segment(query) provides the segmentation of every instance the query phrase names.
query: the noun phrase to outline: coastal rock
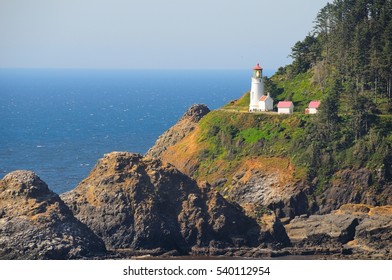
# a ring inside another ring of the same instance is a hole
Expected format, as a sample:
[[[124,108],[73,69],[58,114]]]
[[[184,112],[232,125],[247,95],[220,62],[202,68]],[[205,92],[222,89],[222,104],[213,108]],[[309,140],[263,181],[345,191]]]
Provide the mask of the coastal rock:
[[[356,228],[356,233],[353,241],[349,245],[356,250],[362,253],[366,253],[374,255],[378,255],[384,258],[392,258],[392,206],[381,206],[377,207],[371,208],[367,214],[362,221]]]
[[[309,217],[297,217],[291,221],[288,225],[285,226],[287,234],[294,246],[301,247],[317,246],[328,247],[340,246],[354,239],[355,233],[355,227],[359,224],[358,217],[348,214],[342,214],[338,215],[334,214],[328,214],[326,215],[313,215]]]
[[[361,204],[347,204],[342,206],[337,210],[327,215],[313,215],[309,217],[297,217],[284,227],[297,253],[306,252],[315,252],[319,253],[326,252],[340,252],[343,254],[352,254],[354,258],[392,258],[392,206],[385,206],[373,207],[369,205]]]
[[[146,156],[154,157],[155,158],[159,158],[163,152],[167,150],[167,148],[173,146],[181,140],[188,134],[195,129],[196,126],[200,119],[210,112],[209,108],[203,104],[195,104],[188,109],[176,124],[169,129],[160,136],[157,140],[154,146],[147,151]]]
[[[103,239],[109,248],[145,249],[163,248],[169,250],[176,250],[182,253],[188,252],[192,246],[207,247],[218,243],[224,246],[233,246],[237,244],[252,245],[258,244],[260,229],[256,222],[245,215],[239,206],[229,203],[206,183],[198,184],[193,180],[179,171],[171,165],[152,158],[125,152],[113,152],[100,159],[87,178],[80,183],[75,189],[62,195],[63,199],[74,213],[76,217],[86,224],[99,236]]]
[[[258,222],[261,228],[261,236],[262,246],[267,247],[280,248],[290,246],[291,242],[288,236],[284,227],[279,218],[278,219],[274,213],[267,213],[262,215]]]
[[[336,178],[332,183],[332,184],[318,199],[319,209],[317,213],[320,214],[325,214],[337,209],[342,205],[351,203],[358,204],[360,203],[375,206],[380,204],[385,205],[392,204],[392,186],[384,183],[382,189],[377,191],[376,189],[371,187],[372,181],[373,180],[371,172],[365,168],[354,170],[347,169],[337,172],[335,176]]]
[[[48,186],[33,172],[19,170],[7,174],[0,182],[0,259],[69,259],[87,257],[92,257],[106,252],[103,241],[96,236],[90,229],[75,218],[71,212],[58,195],[49,190]]]
[[[308,209],[308,202],[307,197],[304,192],[305,188],[299,183],[294,181],[290,172],[286,170],[290,168],[280,168],[268,166],[268,162],[280,162],[285,160],[277,159],[249,160],[244,163],[231,179],[229,184],[221,189],[222,194],[228,197],[228,200],[235,201],[244,207],[247,205],[261,206],[267,209],[274,211],[278,218],[292,218],[307,213]]]
[[[186,112],[179,122],[162,135],[147,153],[147,155],[158,158],[164,162],[172,164],[183,173],[199,180],[207,180],[225,197],[229,200],[238,203],[243,207],[249,204],[257,205],[274,211],[279,218],[291,218],[308,212],[308,199],[305,193],[305,186],[292,177],[296,170],[287,158],[275,157],[248,157],[232,163],[227,160],[218,160],[209,167],[210,163],[204,162],[205,158],[203,154],[206,148],[200,140],[202,134],[199,122],[209,111],[204,105],[195,105]],[[202,171],[200,166],[205,166]]]

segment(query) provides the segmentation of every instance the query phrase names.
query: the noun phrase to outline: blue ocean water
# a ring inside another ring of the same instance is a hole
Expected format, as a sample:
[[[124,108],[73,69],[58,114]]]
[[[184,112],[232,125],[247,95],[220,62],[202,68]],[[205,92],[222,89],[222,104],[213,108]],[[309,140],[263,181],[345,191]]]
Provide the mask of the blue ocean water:
[[[215,109],[240,96],[249,90],[251,71],[241,70],[164,70],[52,70],[0,69],[0,178],[13,170],[25,169],[34,171],[46,182],[53,191],[60,193],[73,189],[82,179],[86,177],[97,161],[103,154],[113,151],[126,151],[144,153],[152,146],[159,135],[173,125],[192,104],[199,103],[205,104],[211,109]]]

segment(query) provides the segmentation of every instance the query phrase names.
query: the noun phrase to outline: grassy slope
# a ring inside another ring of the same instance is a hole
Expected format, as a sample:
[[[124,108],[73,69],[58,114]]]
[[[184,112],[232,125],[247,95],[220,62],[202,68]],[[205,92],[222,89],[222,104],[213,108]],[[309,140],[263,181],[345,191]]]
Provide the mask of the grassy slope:
[[[272,82],[278,86],[273,91],[275,109],[278,102],[284,100],[292,100],[295,106],[294,112],[303,113],[308,106],[309,102],[313,100],[318,100],[322,99],[322,88],[313,81],[313,74],[310,70],[310,72],[299,74],[293,78],[289,78],[285,75],[275,75],[271,77]],[[227,104],[222,109],[231,110],[242,112],[248,111],[250,101],[250,97],[249,93],[247,93],[238,99]]]
[[[321,87],[314,82],[312,71],[290,78],[284,75],[276,75],[271,78],[276,85],[277,93],[275,100],[290,99],[296,104],[295,115],[257,114],[247,113],[249,102],[249,93],[217,110],[210,113],[201,120],[197,129],[175,146],[170,148],[166,156],[167,160],[195,178],[212,182],[221,178],[230,178],[233,174],[251,161],[255,164],[262,161],[268,166],[278,165],[283,172],[290,164],[293,180],[307,180],[312,163],[309,159],[312,152],[309,147],[313,141],[310,135],[316,116],[303,114],[310,100],[323,99]],[[390,132],[392,125],[392,117],[388,115],[379,115],[372,125],[371,133],[357,141],[353,141],[338,149],[331,155],[333,160],[326,163],[322,162],[317,174],[323,185],[319,185],[321,193],[333,178],[333,172],[344,169],[356,169],[365,167],[375,174],[385,162],[385,155],[392,143],[392,137]],[[323,88],[328,91],[328,86]],[[345,108],[344,103],[340,108]],[[323,154],[324,150],[318,152]]]
[[[312,79],[312,72],[306,72],[298,75],[291,79],[289,79],[283,75],[276,75],[271,78],[273,82],[277,85],[278,92],[275,103],[279,100],[288,100],[293,101],[295,108],[295,112],[303,113],[308,106],[309,102],[313,100],[320,100],[322,97],[322,93],[321,88],[314,83]]]
[[[295,181],[304,177],[306,173],[306,168],[302,167],[295,168],[292,163],[290,154],[291,144],[291,139],[302,136],[303,131],[302,127],[306,122],[308,116],[298,115],[279,115],[253,114],[222,110],[217,110],[211,112],[200,121],[199,126],[179,143],[166,151],[165,159],[173,164],[178,168],[200,180],[205,180],[213,182],[221,178],[230,178],[240,169],[255,166],[264,170],[272,170],[281,174],[284,181]]]
[[[249,107],[250,100],[250,96],[249,92],[248,92],[238,99],[231,102],[230,102],[224,106],[223,105],[223,109],[227,110],[231,110],[243,112],[247,112]]]

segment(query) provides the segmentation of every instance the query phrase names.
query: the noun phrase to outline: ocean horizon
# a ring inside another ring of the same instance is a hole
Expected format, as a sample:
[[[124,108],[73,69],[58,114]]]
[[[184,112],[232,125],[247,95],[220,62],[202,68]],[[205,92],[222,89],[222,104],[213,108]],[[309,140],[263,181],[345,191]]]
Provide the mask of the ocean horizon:
[[[251,69],[247,70],[112,70],[90,69],[0,69],[0,178],[11,171],[23,169],[34,171],[54,191],[60,194],[72,189],[85,178],[96,163],[104,154],[114,151],[126,151],[144,154],[155,142],[158,137],[175,123],[191,105],[199,103],[207,105],[211,110],[219,108],[231,100],[238,98],[250,89]],[[271,75],[274,71],[266,70],[266,74]]]

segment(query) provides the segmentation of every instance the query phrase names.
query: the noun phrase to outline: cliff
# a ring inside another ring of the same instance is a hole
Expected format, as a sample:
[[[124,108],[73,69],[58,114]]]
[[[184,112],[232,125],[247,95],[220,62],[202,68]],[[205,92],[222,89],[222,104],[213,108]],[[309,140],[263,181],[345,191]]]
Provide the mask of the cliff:
[[[293,246],[289,250],[290,254],[311,254],[334,255],[339,258],[349,254],[351,258],[391,258],[389,245],[391,240],[387,233],[391,226],[391,218],[389,210],[392,198],[390,181],[383,172],[391,167],[380,168],[377,174],[369,167],[343,167],[335,172],[326,182],[324,178],[314,177],[309,181],[308,169],[301,166],[296,158],[299,151],[293,150],[297,142],[304,137],[304,129],[314,121],[308,116],[298,115],[286,116],[251,114],[231,109],[237,105],[235,101],[230,104],[231,108],[213,111],[203,117],[192,130],[173,145],[166,145],[159,157],[164,162],[173,164],[183,172],[199,181],[206,180],[227,199],[241,205],[249,216],[253,217],[262,228],[272,216],[266,217],[263,213],[274,213],[278,225],[281,220],[284,224],[289,240],[286,245],[291,242]],[[356,209],[362,204],[368,211],[359,215]],[[180,126],[174,125],[171,129],[173,133]]]
[[[0,259],[70,259],[87,257],[102,256],[106,251],[103,241],[94,234],[87,226],[76,219],[71,212],[58,195],[49,190],[48,186],[33,172],[20,170],[7,174],[0,182]]]
[[[50,191],[47,185],[30,171],[16,171],[6,175],[0,184],[0,258],[13,259],[127,258],[142,254],[165,255],[219,255],[254,258],[301,254],[328,255],[332,258],[391,258],[391,206],[376,206],[391,200],[386,188],[378,189],[371,188],[372,174],[368,169],[342,170],[336,173],[330,187],[319,193],[317,178],[309,182],[306,178],[304,170],[291,159],[288,146],[298,128],[307,125],[299,116],[267,116],[219,110],[204,114],[207,110],[200,110],[194,105],[170,130],[162,135],[150,152],[159,155],[160,159],[126,152],[111,152],[100,159],[89,175],[74,190],[59,196]],[[191,129],[184,129],[185,123],[190,123]],[[364,201],[368,204],[358,204]]]
[[[196,126],[200,119],[210,112],[209,108],[203,104],[195,104],[189,108],[175,125],[170,128],[159,137],[156,142],[154,146],[147,151],[146,156],[158,158],[167,150],[167,148],[172,146],[176,144],[181,140],[188,134],[195,129]]]
[[[306,155],[311,147],[303,147],[302,139],[312,137],[305,132],[313,125],[315,116],[303,115],[284,116],[280,115],[254,114],[226,109],[209,112],[197,123],[191,131],[174,144],[169,145],[167,141],[159,156],[162,161],[171,163],[184,173],[198,180],[206,180],[224,196],[231,201],[235,201],[248,210],[249,205],[272,210],[281,218],[291,218],[304,214],[325,214],[337,209],[342,205],[349,203],[363,203],[375,206],[392,204],[392,189],[388,172],[390,168],[387,162],[382,163],[384,167],[373,169],[370,160],[368,165],[363,161],[360,166],[348,166],[343,163],[336,164],[327,177],[325,175],[315,176],[310,174],[312,167],[307,161]],[[170,129],[172,135],[182,128],[177,124]],[[329,168],[329,163],[319,168],[324,170]],[[232,102],[230,106],[235,106],[236,102]],[[159,143],[152,149],[158,149]]]
[[[173,145],[166,144],[159,157],[164,162],[169,162],[186,174],[198,180],[207,180],[228,199],[236,202],[246,209],[253,209],[247,213],[253,215],[262,208],[274,210],[278,217],[292,217],[308,212],[308,201],[304,193],[308,189],[301,181],[301,170],[297,170],[290,160],[273,151],[274,146],[266,147],[264,136],[269,136],[260,134],[260,140],[251,138],[259,137],[257,129],[266,126],[271,131],[274,127],[288,121],[280,116],[271,116],[255,115],[222,110],[216,110],[204,116],[192,130]],[[176,123],[170,130],[172,134],[183,128]],[[261,154],[264,149],[268,149],[268,155]],[[159,149],[159,142],[151,149]],[[159,139],[165,139],[166,131]]]
[[[264,77],[265,89],[276,100],[290,100],[295,104],[294,115],[248,114],[249,93],[219,109],[211,112],[205,105],[193,105],[172,128],[161,135],[144,157],[137,154],[113,152],[100,159],[87,178],[74,189],[58,198],[34,173],[27,171],[16,171],[7,175],[0,182],[0,259],[57,259],[102,257],[106,247],[118,253],[125,249],[137,251],[150,250],[175,254],[198,254],[255,257],[289,254],[321,254],[339,258],[348,255],[353,258],[391,258],[392,198],[391,75],[385,57],[390,57],[389,36],[390,17],[376,17],[390,4],[368,2],[365,8],[357,9],[358,1],[336,1],[319,12],[314,32],[295,44],[291,55],[293,63],[279,69],[272,78]],[[322,100],[317,115],[304,115],[304,110],[312,100]],[[386,61],[386,65],[380,65],[378,61]],[[272,251],[286,246],[282,251]],[[356,36],[363,33],[370,36]]]
[[[94,232],[104,240],[107,247],[114,249],[124,248],[137,250],[161,248],[165,250],[176,250],[182,254],[190,252],[193,247],[208,247],[253,246],[259,244],[260,228],[256,222],[245,215],[240,207],[227,201],[207,183],[198,183],[168,164],[164,164],[159,160],[137,154],[122,152],[113,152],[100,159],[87,178],[80,183],[75,189],[61,196],[78,219],[89,226]]]

